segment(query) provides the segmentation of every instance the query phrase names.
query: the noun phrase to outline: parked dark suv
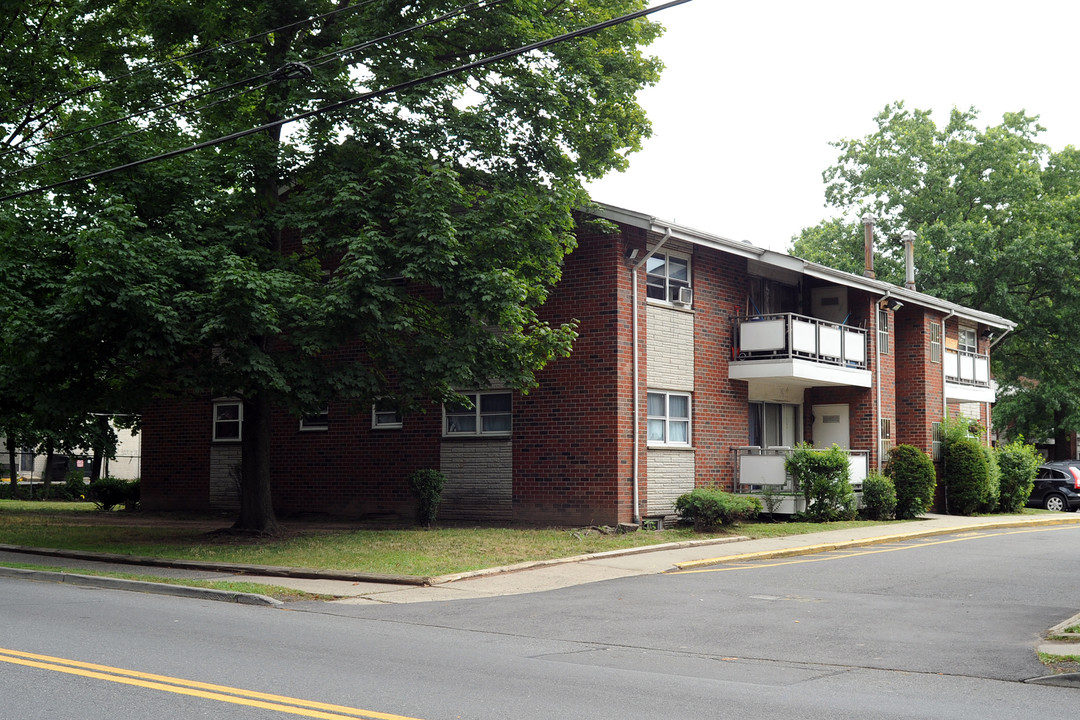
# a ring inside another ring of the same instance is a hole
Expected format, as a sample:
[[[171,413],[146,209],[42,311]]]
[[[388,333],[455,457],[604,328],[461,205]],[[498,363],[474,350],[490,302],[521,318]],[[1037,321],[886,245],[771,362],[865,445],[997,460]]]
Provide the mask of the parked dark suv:
[[[1080,508],[1080,460],[1049,462],[1041,465],[1034,483],[1034,487],[1027,505],[1057,511],[1073,511]]]

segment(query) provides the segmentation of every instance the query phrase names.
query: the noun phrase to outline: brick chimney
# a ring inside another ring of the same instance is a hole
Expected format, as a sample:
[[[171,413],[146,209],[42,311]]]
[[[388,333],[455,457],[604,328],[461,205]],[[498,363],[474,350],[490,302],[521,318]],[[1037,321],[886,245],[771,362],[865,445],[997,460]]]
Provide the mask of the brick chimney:
[[[906,273],[905,280],[905,288],[909,290],[915,290],[915,274],[913,248],[913,244],[916,238],[916,232],[909,230],[905,230],[901,236],[904,246],[904,252]]]
[[[861,217],[864,228],[864,245],[865,255],[864,276],[872,279],[876,277],[873,267],[874,242],[873,235],[873,229],[876,218],[872,213],[868,212]]]

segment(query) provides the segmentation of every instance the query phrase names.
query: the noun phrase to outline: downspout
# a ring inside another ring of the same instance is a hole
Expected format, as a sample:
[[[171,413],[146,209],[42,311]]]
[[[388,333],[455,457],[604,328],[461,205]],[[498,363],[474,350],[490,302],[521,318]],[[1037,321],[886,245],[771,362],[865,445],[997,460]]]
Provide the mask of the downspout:
[[[882,445],[881,428],[882,409],[881,366],[880,329],[879,325],[880,319],[879,313],[891,295],[891,290],[887,290],[885,294],[877,304],[875,308],[874,319],[875,336],[874,341],[876,354],[875,366],[876,405],[875,410],[876,428],[875,435],[877,443],[874,451],[877,461],[877,472],[882,472],[883,466],[881,454]]]
[[[946,344],[947,331],[946,327],[949,319],[956,315],[955,310],[941,320],[942,338],[941,358],[942,366],[942,384],[943,422],[948,422],[948,407],[946,386],[947,384],[947,366],[946,359],[947,342]],[[944,508],[945,514],[949,514],[948,495],[948,479],[944,448],[944,436],[941,441],[942,454],[941,465],[941,478],[943,482],[943,490]]]
[[[639,460],[640,450],[639,361],[638,300],[638,271],[666,242],[673,233],[668,226],[662,239],[633,266],[631,271],[632,293],[632,350],[633,416],[632,505],[632,523],[640,524],[639,474],[640,466]]]

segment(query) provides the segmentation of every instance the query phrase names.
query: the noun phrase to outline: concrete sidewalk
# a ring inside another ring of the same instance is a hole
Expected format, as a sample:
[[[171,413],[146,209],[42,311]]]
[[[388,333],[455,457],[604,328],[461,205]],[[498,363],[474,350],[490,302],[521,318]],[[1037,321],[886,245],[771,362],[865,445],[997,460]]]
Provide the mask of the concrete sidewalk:
[[[141,558],[105,554],[0,546],[0,563],[23,563],[67,568],[64,574],[0,568],[0,576],[21,576],[39,580],[79,582],[78,569],[130,572],[181,579],[228,580],[281,586],[316,594],[334,596],[337,603],[407,603],[491,597],[544,591],[610,579],[667,572],[725,562],[801,555],[969,531],[1080,523],[1080,513],[1059,513],[1042,515],[974,517],[927,515],[918,521],[894,525],[880,525],[771,539],[752,540],[738,536],[607,552],[436,577],[383,576],[360,573]],[[96,577],[84,584],[138,589],[153,584]],[[221,599],[237,602],[276,603],[262,596],[244,597],[237,593],[221,593]],[[148,591],[188,595],[192,589],[174,585],[161,585]],[[200,596],[214,597],[214,591],[201,590]]]

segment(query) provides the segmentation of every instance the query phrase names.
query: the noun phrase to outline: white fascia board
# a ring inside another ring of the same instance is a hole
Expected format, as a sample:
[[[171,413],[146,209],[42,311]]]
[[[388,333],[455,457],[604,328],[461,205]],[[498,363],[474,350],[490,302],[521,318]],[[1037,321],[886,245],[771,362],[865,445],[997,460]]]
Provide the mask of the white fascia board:
[[[799,359],[778,358],[780,359],[753,361],[731,361],[728,366],[728,378],[734,380],[766,380],[775,382],[793,384],[801,387],[846,386],[868,388],[872,387],[873,374],[868,370],[841,367]]]
[[[965,402],[994,403],[996,400],[996,391],[992,388],[984,388],[946,382],[945,387],[945,393],[946,401],[951,402]]]
[[[663,235],[670,230],[672,237],[695,244],[740,256],[836,284],[896,298],[903,302],[931,308],[959,318],[1010,331],[1016,327],[1016,323],[1000,316],[972,309],[896,285],[831,268],[790,255],[757,247],[746,241],[738,241],[671,223],[647,214],[603,204],[596,204],[585,211],[596,216]]]
[[[769,251],[757,247],[745,241],[738,241],[689,228],[659,219],[653,216],[608,205],[599,204],[586,210],[587,213],[606,219],[662,235],[670,231],[671,237],[680,240],[747,258],[757,258]]]

